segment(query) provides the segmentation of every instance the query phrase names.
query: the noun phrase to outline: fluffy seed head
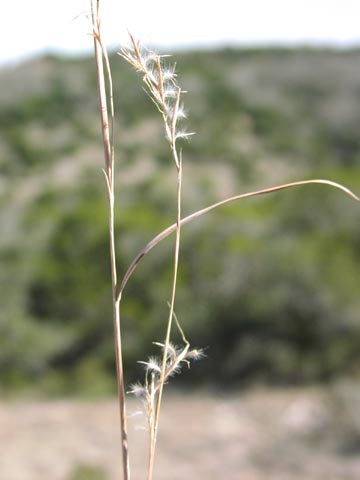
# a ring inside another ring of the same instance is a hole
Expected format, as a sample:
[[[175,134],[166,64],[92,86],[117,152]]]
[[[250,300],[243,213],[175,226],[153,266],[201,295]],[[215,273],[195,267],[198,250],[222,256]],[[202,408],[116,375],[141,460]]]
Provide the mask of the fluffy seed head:
[[[194,133],[187,133],[179,127],[179,123],[183,120],[187,118],[186,112],[183,106],[180,102],[180,97],[183,92],[177,83],[177,76],[175,72],[175,65],[164,65],[163,57],[155,53],[140,46],[130,34],[131,46],[122,50],[120,54],[126,60],[138,71],[143,74],[143,79],[147,87],[148,93],[162,114],[165,126],[166,136],[174,149],[177,138],[187,138]]]

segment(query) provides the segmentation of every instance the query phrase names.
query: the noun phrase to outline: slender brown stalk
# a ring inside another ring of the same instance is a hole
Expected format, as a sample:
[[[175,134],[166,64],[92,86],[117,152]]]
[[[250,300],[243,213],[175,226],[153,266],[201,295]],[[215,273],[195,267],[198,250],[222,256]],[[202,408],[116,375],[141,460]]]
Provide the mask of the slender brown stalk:
[[[99,10],[99,0],[91,0],[91,4],[94,44],[98,85],[98,93],[104,149],[105,166],[104,171],[107,187],[107,191],[109,214],[109,241],[113,307],[113,319],[116,363],[118,396],[119,401],[123,475],[124,480],[130,480],[130,471],[127,432],[127,423],[122,354],[122,346],[120,322],[120,297],[117,293],[117,274],[115,245],[114,210],[114,144],[113,140],[114,130],[114,112],[112,100],[112,92],[111,75],[109,63],[106,51],[103,47],[101,38]],[[105,84],[105,72],[103,58],[105,61],[106,71],[108,78],[111,115],[111,131],[110,133],[108,110],[108,97]]]
[[[156,442],[159,422],[162,397],[166,374],[166,366],[171,336],[172,325],[174,316],[175,301],[177,285],[181,231],[181,205],[182,183],[182,159],[178,157],[176,149],[174,144],[174,157],[177,167],[177,209],[176,234],[174,254],[173,277],[171,294],[169,306],[169,315],[167,325],[162,362],[158,394],[156,400],[153,428],[153,437],[150,448],[150,452],[148,472],[148,480],[152,480],[155,457]]]
[[[147,87],[148,94],[155,104],[163,118],[166,135],[169,142],[172,156],[177,172],[176,221],[176,236],[174,252],[173,278],[169,306],[169,316],[168,316],[161,368],[158,369],[158,373],[156,395],[149,395],[155,402],[150,401],[151,412],[148,408],[150,442],[149,451],[148,480],[152,480],[158,427],[163,390],[167,372],[167,364],[169,356],[171,331],[173,323],[178,271],[180,244],[182,172],[181,157],[178,152],[176,142],[177,138],[185,138],[192,134],[179,129],[179,123],[186,115],[180,102],[182,91],[176,81],[176,75],[173,68],[165,67],[160,56],[141,47],[130,34],[131,47],[122,49],[121,56],[127,60],[135,69],[144,75],[143,79]],[[122,290],[118,291],[118,296],[121,297]]]

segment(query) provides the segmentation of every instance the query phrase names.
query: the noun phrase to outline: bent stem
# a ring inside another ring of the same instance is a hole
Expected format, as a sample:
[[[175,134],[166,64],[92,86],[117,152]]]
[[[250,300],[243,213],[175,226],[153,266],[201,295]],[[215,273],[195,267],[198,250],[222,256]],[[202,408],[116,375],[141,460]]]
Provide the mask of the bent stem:
[[[292,182],[237,195],[227,198],[195,212],[183,218],[180,222],[180,227],[211,211],[228,203],[247,198],[268,194],[295,187],[314,184],[323,184],[333,187],[342,191],[355,200],[360,202],[360,198],[348,188],[336,182],[325,179],[310,179],[308,180],[304,180]],[[144,256],[148,253],[160,242],[176,231],[177,227],[177,223],[174,223],[161,232],[150,241],[138,254],[131,263],[123,277],[117,293],[118,297],[120,297],[128,282],[133,273]]]
[[[117,293],[117,275],[115,241],[114,214],[115,214],[114,203],[114,115],[112,96],[112,85],[110,68],[108,58],[106,51],[103,47],[100,30],[99,4],[99,0],[91,0],[92,24],[93,28],[94,48],[95,53],[99,102],[104,150],[105,167],[103,171],[106,179],[109,217],[109,238],[110,260],[112,287],[113,319],[116,363],[118,396],[120,412],[120,421],[122,454],[123,480],[130,480],[129,454],[128,449],[125,392],[123,371],[122,350],[121,330],[120,325],[120,303],[121,297]],[[111,115],[111,130],[109,126],[108,105],[108,97],[105,84],[105,70],[109,86],[109,100]],[[103,61],[105,61],[105,69]]]

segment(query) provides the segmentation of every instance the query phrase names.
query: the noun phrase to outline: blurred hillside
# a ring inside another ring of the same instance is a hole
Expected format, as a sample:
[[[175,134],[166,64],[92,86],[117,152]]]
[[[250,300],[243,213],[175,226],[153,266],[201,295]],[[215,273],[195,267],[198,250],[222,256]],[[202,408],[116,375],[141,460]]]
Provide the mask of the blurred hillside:
[[[97,109],[96,81],[93,60],[46,57],[0,71],[0,373],[2,389],[29,387],[49,393],[83,392],[96,394],[114,389],[114,369],[105,191],[102,169],[102,148]],[[340,192],[324,186],[310,186],[225,206],[184,228],[176,312],[193,346],[205,347],[208,357],[180,380],[237,386],[254,381],[289,383],[324,381],[343,375],[358,375],[360,355],[359,287],[360,207]],[[197,133],[184,146],[184,215],[227,196],[287,181],[316,177],[333,179],[360,193],[360,51],[270,50],[253,49],[175,54],[180,85],[189,92],[184,99],[189,114],[188,129]],[[141,80],[117,54],[111,57],[116,112],[118,237],[119,268],[122,273],[145,243],[175,219],[175,173],[157,111],[142,89]],[[172,265],[173,239],[167,239],[143,260],[125,290],[122,315],[128,381],[143,375],[137,361],[154,352],[151,342],[164,338]]]

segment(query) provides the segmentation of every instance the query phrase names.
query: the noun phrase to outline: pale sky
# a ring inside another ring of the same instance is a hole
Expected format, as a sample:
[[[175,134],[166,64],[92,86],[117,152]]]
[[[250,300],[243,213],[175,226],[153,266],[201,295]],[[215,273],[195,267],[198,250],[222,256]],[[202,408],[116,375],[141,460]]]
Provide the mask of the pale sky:
[[[346,46],[360,46],[360,0],[181,0],[177,2],[173,0],[102,0],[103,33],[109,44],[118,46],[125,43],[128,29],[147,46],[170,47],[209,47],[219,45],[287,44]],[[90,0],[4,0],[0,33],[0,64],[16,61],[45,51],[75,53],[91,50],[90,25],[87,16],[90,9]]]

